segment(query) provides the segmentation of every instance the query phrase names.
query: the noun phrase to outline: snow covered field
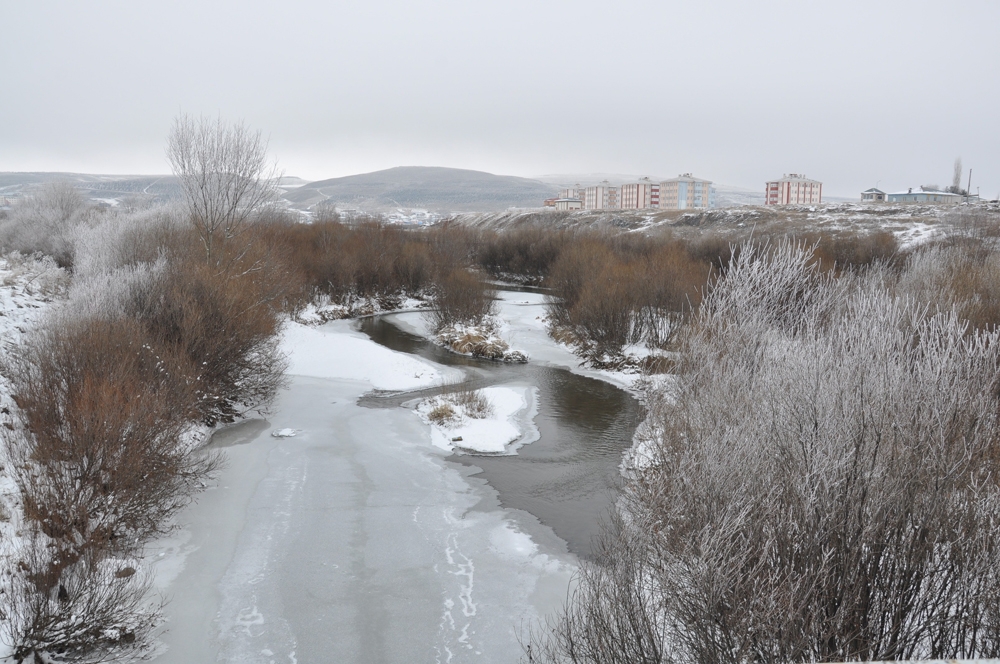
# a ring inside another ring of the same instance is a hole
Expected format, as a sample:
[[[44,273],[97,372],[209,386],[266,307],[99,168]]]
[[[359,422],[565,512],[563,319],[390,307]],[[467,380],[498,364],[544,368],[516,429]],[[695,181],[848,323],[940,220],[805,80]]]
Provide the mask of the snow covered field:
[[[396,662],[516,661],[521,652],[515,635],[519,627],[561,605],[576,563],[552,532],[523,513],[515,516],[499,507],[494,491],[469,477],[471,470],[445,461],[447,452],[433,444],[431,428],[408,409],[366,409],[356,405],[357,397],[372,389],[407,389],[457,381],[457,371],[385,349],[351,329],[349,322],[333,322],[318,328],[291,324],[285,330],[284,349],[291,357],[291,386],[281,393],[269,421],[247,421],[215,436],[213,445],[225,446],[229,465],[214,487],[179,517],[185,528],[150,551],[160,590],[171,599],[159,662],[239,661],[244,662],[347,661]],[[527,393],[511,391],[496,412],[506,412]],[[269,432],[294,429],[295,437],[272,437]]]
[[[351,320],[337,320],[320,327],[289,322],[283,332],[283,351],[289,356],[289,375],[337,379],[363,382],[378,390],[409,390],[461,380],[463,374],[458,370],[439,367],[402,353],[397,353],[373,343],[364,334],[353,330]]]

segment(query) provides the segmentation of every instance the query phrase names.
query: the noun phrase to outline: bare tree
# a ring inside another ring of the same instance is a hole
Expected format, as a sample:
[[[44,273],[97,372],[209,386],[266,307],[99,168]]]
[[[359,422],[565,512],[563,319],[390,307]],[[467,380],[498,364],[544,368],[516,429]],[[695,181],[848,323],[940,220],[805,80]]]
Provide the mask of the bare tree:
[[[276,181],[281,176],[276,165],[267,159],[267,142],[258,131],[253,131],[242,122],[228,123],[219,118],[213,121],[202,116],[198,119],[182,114],[176,118],[168,138],[167,155],[174,173],[179,179],[192,222],[198,230],[208,258],[212,257],[214,244],[220,239],[228,239],[238,234],[254,213],[274,200],[277,195]]]

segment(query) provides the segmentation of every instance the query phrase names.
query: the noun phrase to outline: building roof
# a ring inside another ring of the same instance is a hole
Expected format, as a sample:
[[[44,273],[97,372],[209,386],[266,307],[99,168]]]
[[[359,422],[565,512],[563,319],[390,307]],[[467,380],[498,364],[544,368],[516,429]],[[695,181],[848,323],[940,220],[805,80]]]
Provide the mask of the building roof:
[[[799,181],[810,182],[818,184],[823,184],[817,180],[813,180],[805,177],[805,175],[792,173],[793,174],[784,174],[782,178],[773,180],[769,180],[768,183],[773,182],[777,182],[789,180]]]
[[[695,182],[699,182],[711,184],[711,181],[705,179],[693,177],[690,173],[680,174],[678,177],[665,180],[661,182],[677,182],[682,181]]]
[[[624,184],[620,186],[641,185],[657,185],[660,183],[653,181],[647,177],[643,177],[638,180]]]
[[[861,193],[883,193],[883,194],[887,192],[885,192],[877,188],[870,188],[866,190]]]
[[[933,190],[908,190],[910,191],[905,191],[890,193],[891,196],[912,195],[926,195],[947,196],[964,198],[964,195],[949,192]]]

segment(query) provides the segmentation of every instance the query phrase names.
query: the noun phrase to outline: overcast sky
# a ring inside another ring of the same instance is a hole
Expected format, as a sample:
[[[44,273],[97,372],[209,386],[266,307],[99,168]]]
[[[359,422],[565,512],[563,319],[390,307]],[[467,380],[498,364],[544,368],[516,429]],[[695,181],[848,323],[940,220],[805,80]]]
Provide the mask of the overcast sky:
[[[1000,2],[993,0],[827,2],[512,0],[216,1],[0,0],[0,171],[70,171],[96,173],[167,173],[163,147],[172,119],[180,111],[242,120],[269,136],[271,151],[287,174],[314,180],[409,164],[447,166],[526,176],[559,173],[625,173],[670,176],[689,171],[720,183],[762,189],[765,180],[796,171],[825,182],[827,194],[851,196],[872,185],[891,191],[922,184],[950,184],[954,159],[960,156],[984,196],[1000,195]]]

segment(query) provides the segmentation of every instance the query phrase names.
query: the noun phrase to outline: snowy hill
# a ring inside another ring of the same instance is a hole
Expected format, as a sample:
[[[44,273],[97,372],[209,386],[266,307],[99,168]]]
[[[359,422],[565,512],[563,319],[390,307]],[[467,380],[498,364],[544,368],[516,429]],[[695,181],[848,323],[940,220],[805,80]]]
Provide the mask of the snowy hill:
[[[495,211],[513,207],[539,207],[545,199],[557,195],[559,187],[526,178],[496,175],[478,171],[438,167],[398,167],[380,171],[319,181],[304,185],[286,193],[285,198],[296,208],[305,209],[327,201],[340,207],[374,211],[402,208],[414,208],[447,212],[470,211]]]
[[[180,198],[181,192],[176,176],[170,175],[107,175],[60,172],[0,172],[0,206],[6,201],[11,202],[25,195],[29,195],[39,187],[48,183],[70,182],[88,198],[94,201],[115,205],[126,199],[137,198],[160,202]],[[294,176],[284,176],[277,181],[280,192],[292,191],[308,183],[308,181]]]

